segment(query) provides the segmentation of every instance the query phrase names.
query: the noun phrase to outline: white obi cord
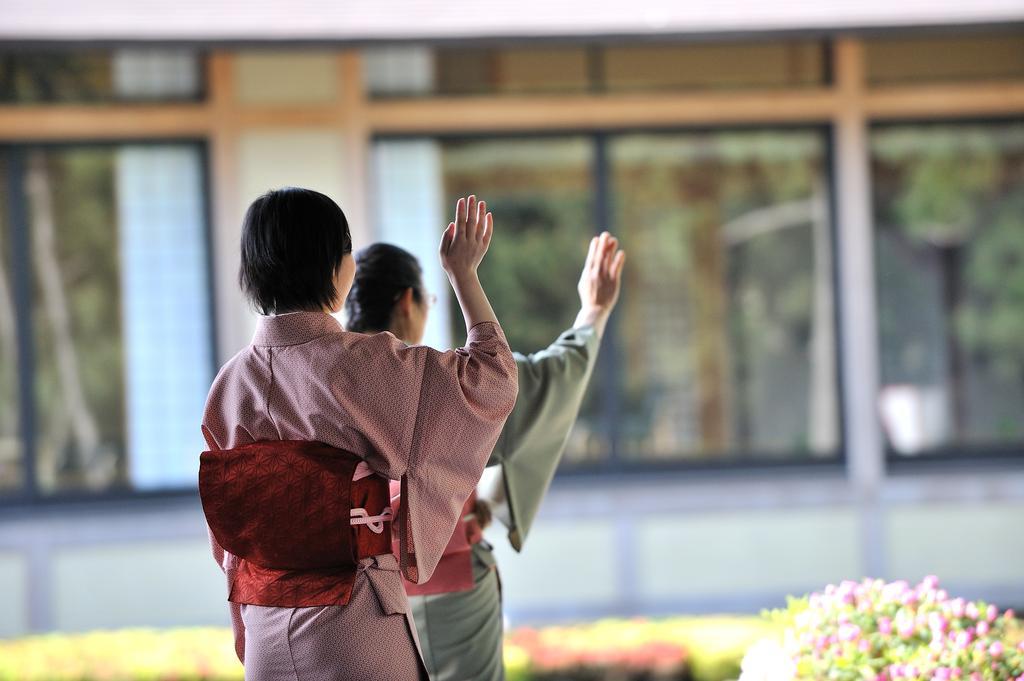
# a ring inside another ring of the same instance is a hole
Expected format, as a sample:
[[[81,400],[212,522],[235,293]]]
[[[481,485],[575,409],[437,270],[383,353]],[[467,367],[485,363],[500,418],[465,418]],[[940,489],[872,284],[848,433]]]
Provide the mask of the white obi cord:
[[[350,525],[366,525],[373,532],[377,534],[382,534],[384,527],[384,523],[391,520],[393,516],[391,507],[387,506],[379,515],[370,516],[365,508],[353,508],[350,512]]]

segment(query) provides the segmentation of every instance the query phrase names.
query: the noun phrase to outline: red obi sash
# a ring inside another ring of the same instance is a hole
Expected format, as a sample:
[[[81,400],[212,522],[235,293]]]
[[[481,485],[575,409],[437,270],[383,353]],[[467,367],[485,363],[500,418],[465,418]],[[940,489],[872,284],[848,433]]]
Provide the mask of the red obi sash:
[[[464,504],[461,516],[437,566],[428,582],[419,584],[403,579],[406,592],[408,596],[430,595],[466,591],[474,588],[474,580],[471,547],[483,539],[482,528],[474,513],[477,499],[475,490]],[[398,510],[400,488],[398,482],[391,482],[393,512],[397,514]],[[399,552],[397,539],[394,543],[394,552]]]
[[[355,475],[361,459],[348,452],[321,443],[297,441],[262,441],[226,450],[202,452],[198,484],[203,508],[212,534],[223,548],[240,558],[239,568],[230,588],[229,601],[266,606],[299,607],[346,604],[350,598],[359,559],[391,552],[391,510],[387,480],[377,475]]]

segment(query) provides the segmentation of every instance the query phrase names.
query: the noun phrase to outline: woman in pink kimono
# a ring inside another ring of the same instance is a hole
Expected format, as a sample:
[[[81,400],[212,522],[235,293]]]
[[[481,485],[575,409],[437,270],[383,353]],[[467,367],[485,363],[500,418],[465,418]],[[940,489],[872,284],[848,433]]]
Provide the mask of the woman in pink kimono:
[[[517,396],[515,361],[476,274],[492,236],[493,220],[483,201],[461,198],[440,243],[440,259],[461,305],[468,332],[467,347],[447,352],[407,346],[389,333],[366,335],[346,332],[330,314],[339,311],[353,282],[354,267],[349,229],[341,209],[330,198],[310,190],[291,188],[269,192],[252,203],[243,223],[240,282],[251,302],[262,314],[252,344],[226,363],[211,387],[201,428],[211,451],[203,453],[199,487],[211,531],[212,553],[227,575],[236,649],[249,681],[306,680],[400,680],[425,678],[401,578],[420,583],[431,577]],[[397,557],[385,548],[393,529],[387,495],[362,494],[358,489],[386,489],[387,480],[401,480],[403,502],[396,521],[401,546]],[[338,521],[339,508],[346,532],[315,534]],[[336,539],[339,564],[333,565],[326,546]]]
[[[592,240],[577,287],[581,304],[576,320],[547,347],[529,355],[514,353],[518,374],[519,397],[487,464],[498,468],[497,485],[486,485],[470,497],[442,558],[429,583],[405,584],[430,681],[503,681],[504,673],[502,648],[503,620],[501,592],[495,555],[482,533],[492,513],[506,526],[508,539],[515,551],[521,551],[565,449],[596,361],[602,334],[618,298],[625,257],[616,238],[606,232]],[[371,333],[387,330],[408,343],[420,343],[424,332],[430,299],[423,286],[421,266],[413,255],[392,244],[373,244],[356,254],[357,272],[346,306],[348,329]],[[392,484],[392,494],[401,492]]]

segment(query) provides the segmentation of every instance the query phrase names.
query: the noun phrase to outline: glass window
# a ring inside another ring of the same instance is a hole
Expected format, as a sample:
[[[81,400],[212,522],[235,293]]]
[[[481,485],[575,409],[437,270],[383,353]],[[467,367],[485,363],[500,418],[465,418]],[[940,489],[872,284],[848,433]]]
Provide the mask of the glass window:
[[[458,197],[473,193],[485,199],[495,215],[497,238],[493,241],[480,276],[502,318],[510,321],[504,326],[512,349],[526,353],[544,348],[572,324],[580,305],[576,288],[588,243],[595,231],[593,221],[594,210],[591,183],[593,151],[589,138],[570,138],[449,141],[441,144],[445,207],[453,206]],[[592,386],[566,455],[569,461],[604,458],[608,453],[607,435],[598,416],[600,388]],[[454,337],[463,339],[465,334],[461,321],[454,321]]]
[[[33,279],[32,313],[35,356],[33,371],[36,417],[36,478],[43,493],[125,487],[144,489],[193,486],[202,442],[198,426],[213,367],[201,150],[196,145],[156,145],[26,148],[24,182]]]
[[[23,483],[23,447],[19,434],[20,407],[15,302],[12,273],[15,260],[11,247],[10,225],[7,216],[9,210],[7,160],[6,154],[0,149],[0,494],[19,488]]]
[[[437,94],[510,94],[584,91],[587,87],[587,57],[585,48],[526,47],[522,48],[486,49],[441,48],[435,52]]]
[[[1019,444],[1024,440],[1024,258],[1024,122],[884,126],[874,129],[871,137],[881,364],[880,414],[890,447],[899,455],[956,448],[967,451]]]
[[[645,90],[728,89],[802,87],[826,84],[827,73],[824,44],[816,42],[775,42],[758,44],[631,45],[606,47],[603,51],[603,76],[606,89],[610,91]]]
[[[169,50],[120,50],[116,51],[70,52],[0,52],[0,103],[14,103],[19,104],[88,102],[194,100],[202,95],[201,59],[194,53]]]
[[[585,47],[532,46],[504,48],[479,48],[445,47],[438,48],[406,47],[371,48],[364,51],[364,69],[370,93],[379,96],[510,94],[530,94],[583,92],[589,88],[588,53]]]
[[[609,149],[615,223],[630,256],[618,318],[622,386],[618,418],[618,456],[628,459],[706,461],[834,457],[839,445],[830,228],[828,214],[825,136],[819,131],[762,130],[667,134],[630,134],[611,139]]]
[[[580,306],[576,286],[594,226],[592,180],[593,147],[588,137],[554,137],[459,140],[380,140],[375,147],[376,184],[381,211],[378,227],[380,237],[413,250],[424,264],[427,286],[444,293],[449,285],[434,265],[440,232],[451,219],[456,198],[473,193],[485,199],[496,217],[496,235],[480,274],[496,310],[505,322],[505,331],[514,350],[526,353],[544,348],[572,323]],[[602,420],[599,416],[601,386],[592,385],[566,455],[569,461],[603,458],[610,448]],[[432,309],[427,331],[427,343],[449,347],[464,342],[465,329],[454,297],[442,296],[449,303]],[[439,315],[450,324],[441,334],[430,327]],[[383,200],[396,194],[404,197],[401,202]]]
[[[574,93],[637,91],[806,87],[827,83],[827,61],[824,42],[794,41],[755,44],[688,44],[538,45],[507,47],[449,47],[433,48],[418,46],[375,48],[364,50],[365,75],[370,94],[378,96],[397,96]]]
[[[928,81],[965,81],[994,80],[1024,77],[1024,30],[997,34],[931,35],[926,36],[874,38],[864,41],[868,82],[877,85],[912,83]]]
[[[397,193],[410,198],[399,211],[384,210],[382,237],[401,243],[417,242],[421,260],[434,257],[438,227],[448,222],[455,198],[472,192],[487,199],[497,218],[497,233],[482,276],[514,349],[526,352],[542,348],[571,322],[579,305],[575,287],[588,238],[596,231],[593,223],[600,180],[594,168],[607,167],[612,228],[630,253],[622,297],[566,458],[569,465],[618,459],[638,461],[723,461],[836,458],[839,450],[839,416],[836,379],[831,228],[829,222],[826,138],[821,130],[762,130],[695,133],[639,133],[608,136],[380,141],[375,149],[379,198]],[[460,343],[465,331],[452,313],[450,337]],[[431,229],[415,220],[429,209],[439,216]],[[428,229],[436,236],[420,245],[416,236]],[[605,144],[608,163],[595,163]]]

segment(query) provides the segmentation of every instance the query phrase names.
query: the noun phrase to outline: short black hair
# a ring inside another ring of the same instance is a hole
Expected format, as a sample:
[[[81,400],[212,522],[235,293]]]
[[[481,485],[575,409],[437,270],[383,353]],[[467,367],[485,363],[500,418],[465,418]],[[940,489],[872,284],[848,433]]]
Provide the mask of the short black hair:
[[[241,242],[240,286],[253,306],[263,315],[302,310],[319,310],[336,302],[335,276],[344,256],[352,252],[352,243],[347,220],[341,208],[327,195],[308,189],[288,187],[266,192],[250,204],[243,220]]]
[[[422,302],[424,295],[421,265],[415,256],[400,247],[384,243],[375,243],[357,252],[355,256],[356,271],[353,285],[345,304],[347,328],[352,331],[367,333],[385,331],[391,326],[395,302],[404,291],[411,288],[416,302]]]

